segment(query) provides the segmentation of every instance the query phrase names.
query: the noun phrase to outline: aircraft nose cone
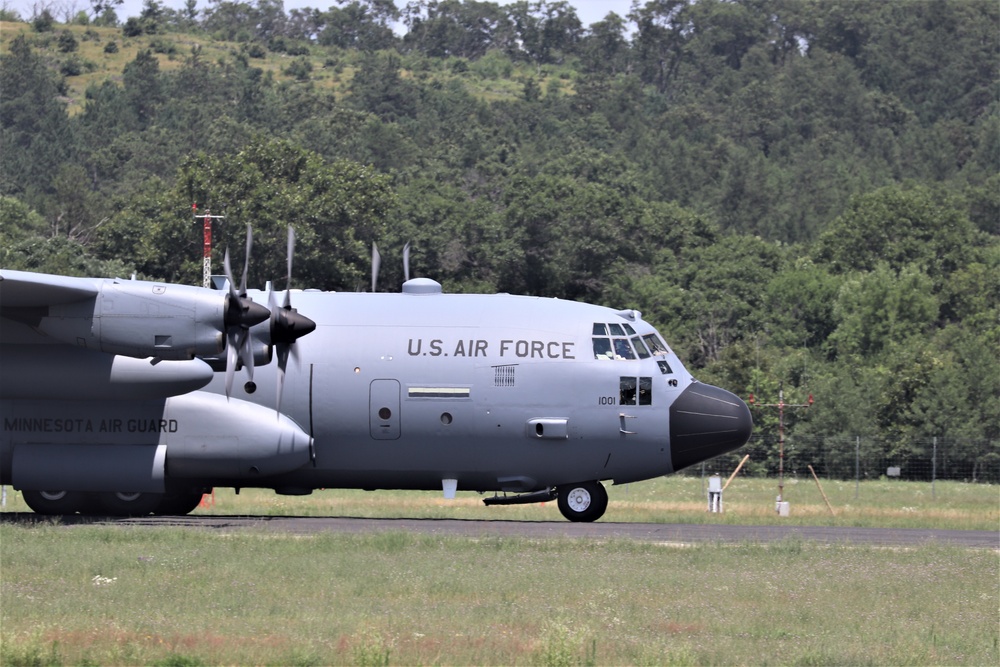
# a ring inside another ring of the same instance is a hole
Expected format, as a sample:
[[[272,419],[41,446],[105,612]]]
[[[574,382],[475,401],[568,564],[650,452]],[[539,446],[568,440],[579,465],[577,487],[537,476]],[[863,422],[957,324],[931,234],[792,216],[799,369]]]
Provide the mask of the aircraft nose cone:
[[[752,418],[748,407],[738,396],[717,387],[695,382],[683,391],[670,407],[670,443],[672,464],[675,471],[739,448],[747,442],[752,430]]]

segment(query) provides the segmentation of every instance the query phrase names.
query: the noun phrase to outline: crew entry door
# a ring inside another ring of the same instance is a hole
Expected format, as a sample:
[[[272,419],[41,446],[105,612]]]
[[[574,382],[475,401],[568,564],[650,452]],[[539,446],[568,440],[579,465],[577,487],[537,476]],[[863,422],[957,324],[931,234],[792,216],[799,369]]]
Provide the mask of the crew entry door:
[[[400,384],[397,380],[383,379],[371,381],[370,390],[370,433],[372,438],[378,440],[394,440],[400,438]]]

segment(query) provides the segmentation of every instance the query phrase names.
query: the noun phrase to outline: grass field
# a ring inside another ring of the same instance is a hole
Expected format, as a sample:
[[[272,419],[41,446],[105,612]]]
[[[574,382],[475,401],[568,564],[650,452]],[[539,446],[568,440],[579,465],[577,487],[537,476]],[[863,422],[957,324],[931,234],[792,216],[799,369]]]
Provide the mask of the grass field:
[[[252,531],[225,534],[189,529],[89,525],[67,528],[42,518],[38,522],[0,525],[0,665],[367,665],[472,664],[565,665],[583,664],[728,665],[992,665],[1000,663],[1000,554],[936,545],[907,549],[820,545],[794,540],[775,544],[703,545],[683,548],[623,541],[440,538],[401,533],[362,535],[322,534],[308,537]],[[706,513],[701,478],[675,477],[610,489],[612,500],[605,520],[852,525],[997,529],[1000,506],[996,487],[940,483],[936,487],[895,481],[862,483],[856,500],[854,484],[823,483],[837,516],[832,517],[812,480],[785,483],[793,516],[780,520],[774,513],[775,481],[739,479],[726,491],[724,515]],[[434,517],[561,520],[555,505],[485,508],[474,493],[447,502],[433,493],[330,491],[293,499],[258,490],[218,491],[213,506],[195,513]],[[7,511],[26,511],[9,488]]]
[[[719,664],[836,665],[853,664],[990,665],[998,663],[998,553],[929,545],[907,550],[808,545],[795,540],[771,545],[672,547],[621,541],[438,538],[399,533],[357,536],[328,534],[306,537],[252,531],[228,534],[173,528],[155,530],[106,526],[62,527],[43,521],[33,525],[2,525],[1,661],[4,665],[389,664]]]

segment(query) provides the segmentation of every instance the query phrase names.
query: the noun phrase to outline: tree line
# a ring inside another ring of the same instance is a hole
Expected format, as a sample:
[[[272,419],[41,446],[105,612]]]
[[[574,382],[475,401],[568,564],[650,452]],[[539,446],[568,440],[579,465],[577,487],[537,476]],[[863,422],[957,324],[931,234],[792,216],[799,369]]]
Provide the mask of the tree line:
[[[280,1],[214,2],[206,9],[171,10],[148,0],[140,16],[118,21],[115,2],[92,2],[92,13],[59,18],[43,10],[3,44],[0,82],[0,266],[91,275],[131,274],[192,283],[200,281],[200,239],[190,205],[225,215],[219,246],[241,247],[246,223],[254,224],[253,281],[284,280],[283,231],[291,223],[298,233],[295,285],[340,290],[368,289],[371,242],[391,254],[412,243],[414,273],[435,277],[450,291],[508,291],[583,300],[642,310],[701,379],[773,402],[780,386],[795,401],[814,394],[814,408],[787,418],[789,431],[820,449],[872,433],[886,457],[921,457],[933,435],[969,443],[962,453],[971,467],[1000,463],[1000,119],[999,7],[992,1],[868,3],[836,0],[658,0],[584,28],[567,2],[492,2],[356,0],[327,8],[284,11]],[[116,75],[92,76],[130,42],[143,45]],[[81,111],[69,114],[65,102],[70,82],[90,74]],[[396,289],[403,276],[399,263],[385,262],[380,289]],[[777,415],[760,414],[758,432],[774,434]],[[776,455],[763,445],[753,458],[776,467]],[[224,55],[208,57],[202,44],[222,44]]]

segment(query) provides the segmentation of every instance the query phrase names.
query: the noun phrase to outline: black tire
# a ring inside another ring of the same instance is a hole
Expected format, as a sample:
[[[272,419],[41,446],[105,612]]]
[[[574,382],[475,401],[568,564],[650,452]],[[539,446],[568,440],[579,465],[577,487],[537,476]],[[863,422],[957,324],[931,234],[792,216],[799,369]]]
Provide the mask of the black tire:
[[[575,522],[592,522],[602,517],[608,505],[608,497],[605,487],[598,481],[564,485],[557,487],[557,501],[560,511],[566,519]]]
[[[98,505],[99,511],[112,516],[146,516],[153,512],[160,504],[165,494],[151,493],[143,493],[122,491],[120,492],[109,492],[97,494]]]
[[[168,515],[179,516],[186,515],[198,507],[201,502],[204,493],[211,493],[211,489],[197,489],[193,490],[188,489],[182,490],[169,491],[162,497],[161,501],[153,513],[157,515]]]
[[[88,494],[83,492],[22,490],[22,496],[26,504],[36,513],[46,515],[66,515],[78,513],[87,513],[92,507],[92,497]]]

